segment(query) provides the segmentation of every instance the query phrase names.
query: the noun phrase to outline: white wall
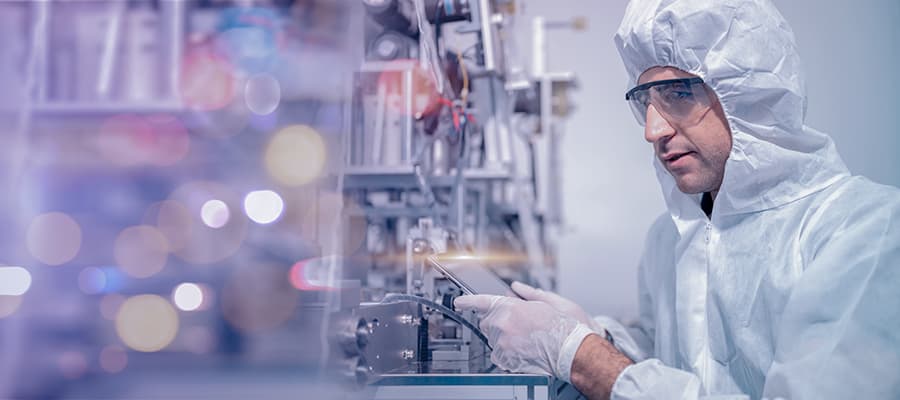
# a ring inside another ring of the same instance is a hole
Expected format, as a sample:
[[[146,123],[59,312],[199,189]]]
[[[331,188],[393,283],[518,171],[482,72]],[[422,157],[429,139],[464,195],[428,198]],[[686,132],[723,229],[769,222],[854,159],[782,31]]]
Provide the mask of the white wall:
[[[623,0],[534,0],[527,2],[526,15],[541,15],[561,19],[582,15],[589,19],[586,32],[557,31],[550,34],[551,70],[572,70],[578,74],[581,86],[573,98],[579,108],[570,120],[563,146],[565,208],[570,229],[563,238],[560,249],[560,291],[592,312],[627,318],[636,317],[636,268],[646,232],[655,217],[664,211],[664,205],[651,164],[652,151],[624,101],[626,75],[612,41],[627,2]],[[776,0],[776,4],[794,28],[807,74],[809,101],[808,124],[831,134],[852,171],[882,183],[900,186],[900,92],[900,3],[895,0],[862,0],[853,2],[810,0]],[[531,43],[522,36],[521,50],[527,51]]]

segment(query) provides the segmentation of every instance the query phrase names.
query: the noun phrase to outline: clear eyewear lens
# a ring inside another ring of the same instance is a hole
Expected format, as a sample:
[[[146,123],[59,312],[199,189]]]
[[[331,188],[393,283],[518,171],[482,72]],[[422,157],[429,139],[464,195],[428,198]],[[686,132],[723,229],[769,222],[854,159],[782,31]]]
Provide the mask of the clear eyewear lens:
[[[634,93],[630,100],[628,102],[631,110],[637,121],[641,126],[645,125],[648,107],[649,107],[649,93],[645,91]]]
[[[627,97],[635,116],[641,125],[645,124],[648,106],[652,103],[663,117],[673,122],[684,124],[695,124],[711,106],[710,98],[703,82],[698,78],[681,79],[652,82],[639,86],[628,93]]]

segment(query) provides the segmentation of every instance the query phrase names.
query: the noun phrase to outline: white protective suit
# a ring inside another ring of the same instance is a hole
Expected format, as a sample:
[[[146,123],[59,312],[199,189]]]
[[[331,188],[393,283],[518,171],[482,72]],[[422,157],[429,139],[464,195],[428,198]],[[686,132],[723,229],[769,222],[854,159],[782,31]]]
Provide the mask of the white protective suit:
[[[611,319],[599,318],[615,339],[618,347],[637,362],[620,375],[613,388],[612,399],[692,399],[715,395],[719,398],[855,399],[900,399],[900,190],[850,175],[828,136],[804,125],[806,101],[804,83],[791,29],[773,5],[767,0],[633,0],[614,39],[632,82],[651,66],[672,66],[702,77],[719,97],[733,133],[733,146],[710,219],[700,210],[700,195],[684,195],[658,160],[653,159],[669,211],[651,227],[639,271],[640,327],[627,329]]]

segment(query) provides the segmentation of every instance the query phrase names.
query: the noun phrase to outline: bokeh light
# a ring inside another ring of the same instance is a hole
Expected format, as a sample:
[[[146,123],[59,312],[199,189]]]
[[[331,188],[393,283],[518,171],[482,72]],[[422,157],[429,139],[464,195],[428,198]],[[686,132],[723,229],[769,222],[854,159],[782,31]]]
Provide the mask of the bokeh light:
[[[182,243],[174,254],[185,261],[195,264],[212,264],[228,258],[239,249],[245,237],[248,221],[244,218],[229,218],[225,225],[217,229],[207,226],[201,219],[201,211],[204,204],[211,199],[219,200],[226,204],[230,210],[239,209],[241,200],[238,194],[230,188],[220,183],[204,181],[188,182],[179,187],[169,196],[169,200],[182,205],[188,212],[188,218],[190,218],[189,229],[176,230],[177,236],[181,237]],[[183,228],[188,228],[188,222],[181,222]]]
[[[318,257],[300,261],[294,264],[289,272],[289,279],[292,286],[299,290],[310,291],[329,290],[328,282],[330,270],[339,266],[343,261],[342,257],[332,256],[326,257]]]
[[[86,294],[95,294],[103,292],[106,288],[107,284],[107,277],[105,272],[99,268],[93,267],[87,267],[80,272],[78,278],[78,284],[80,289]]]
[[[264,59],[270,56],[274,49],[272,34],[269,30],[254,26],[245,26],[241,27],[235,27],[226,30],[218,35],[218,45],[228,54],[229,58],[233,60],[242,67],[250,69],[255,65],[251,62]]]
[[[191,234],[192,224],[192,219],[189,211],[184,205],[176,201],[166,200],[154,204],[149,207],[143,219],[143,224],[148,225],[155,225],[158,230],[166,237],[170,251],[176,251],[184,247]]]
[[[286,274],[287,268],[268,264],[239,267],[228,280],[221,294],[221,304],[224,317],[231,325],[244,332],[255,333],[266,331],[276,328],[293,315],[297,305],[299,294],[289,283]]]
[[[126,350],[120,346],[116,345],[107,345],[101,351],[99,357],[99,363],[101,368],[108,373],[117,373],[122,371],[127,366],[128,358]]]
[[[7,317],[13,314],[18,310],[22,303],[23,296],[16,296],[0,295],[0,319]]]
[[[135,166],[145,164],[164,166],[172,165],[183,159],[188,153],[190,145],[190,139],[186,129],[179,119],[168,115],[144,116],[123,114],[110,117],[103,122],[99,129],[99,134],[95,136],[95,142],[100,153],[103,158],[119,166]]]
[[[52,212],[37,216],[30,223],[26,237],[28,250],[34,258],[47,265],[60,265],[72,260],[80,250],[82,242],[82,230],[76,221],[68,215],[60,212]]]
[[[115,324],[117,334],[124,344],[132,349],[143,352],[156,352],[168,346],[176,336],[179,326],[178,316],[171,304],[160,296],[147,294],[135,296],[127,299],[121,306],[116,316]]]
[[[177,308],[184,311],[192,311],[200,309],[204,304],[206,296],[204,294],[209,291],[199,285],[194,283],[182,283],[175,288],[172,295],[173,301]]]
[[[275,221],[280,217],[284,209],[284,203],[282,199],[276,192],[269,190],[251,191],[246,195],[244,201],[244,208],[248,217],[255,222],[261,224],[267,224]]]
[[[278,47],[282,40],[282,17],[275,10],[265,7],[252,6],[252,2],[242,1],[233,3],[238,7],[229,7],[222,11],[217,27],[219,33],[216,37],[215,45],[217,50],[226,55],[239,69],[249,72],[256,72],[270,69],[273,64],[278,61]]]
[[[204,48],[198,48],[190,51],[185,57],[183,64],[181,84],[181,95],[183,103],[194,110],[205,111],[220,109],[226,106],[233,100],[235,93],[234,83],[235,79],[232,65],[225,59]]]
[[[211,228],[217,229],[226,225],[230,217],[230,212],[228,206],[222,201],[217,199],[213,199],[205,202],[201,208],[201,218],[205,225]]]
[[[0,295],[13,296],[21,295],[27,292],[31,285],[32,281],[31,274],[24,268],[16,266],[10,266],[8,267],[0,266]]]
[[[114,244],[114,257],[122,271],[133,277],[140,278],[146,278],[154,275],[162,270],[166,263],[169,251],[168,242],[164,235],[154,227],[146,225],[139,225],[124,229],[117,237]]]
[[[112,163],[119,166],[135,166],[147,161],[146,147],[152,140],[153,134],[153,128],[148,121],[139,115],[116,115],[106,119],[99,127],[99,134],[95,136],[96,144],[102,157]]]
[[[310,183],[320,175],[325,165],[327,155],[324,140],[313,128],[303,125],[294,125],[282,129],[271,138],[265,151],[264,158],[266,170],[273,179],[286,186],[300,186]]]
[[[78,351],[65,351],[59,355],[58,366],[62,374],[65,378],[73,380],[81,378],[87,371],[88,363],[84,354]]]
[[[260,115],[268,115],[277,109],[281,99],[281,88],[277,79],[267,73],[262,73],[250,77],[245,84],[245,89],[244,98],[248,108],[255,114]]]
[[[115,293],[103,296],[100,301],[99,306],[101,314],[106,320],[115,320],[117,314],[121,306],[126,299],[123,295]]]

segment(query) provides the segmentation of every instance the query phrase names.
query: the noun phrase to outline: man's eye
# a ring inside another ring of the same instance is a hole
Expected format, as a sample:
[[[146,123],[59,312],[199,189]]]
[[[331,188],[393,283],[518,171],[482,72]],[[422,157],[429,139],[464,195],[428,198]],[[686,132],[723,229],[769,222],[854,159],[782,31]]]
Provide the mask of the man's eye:
[[[635,94],[634,99],[640,104],[646,107],[649,103],[650,101],[650,97],[649,93],[644,92],[640,92]]]
[[[670,101],[680,100],[684,100],[689,99],[693,97],[693,93],[688,90],[668,90],[663,93],[664,97],[665,98]]]

